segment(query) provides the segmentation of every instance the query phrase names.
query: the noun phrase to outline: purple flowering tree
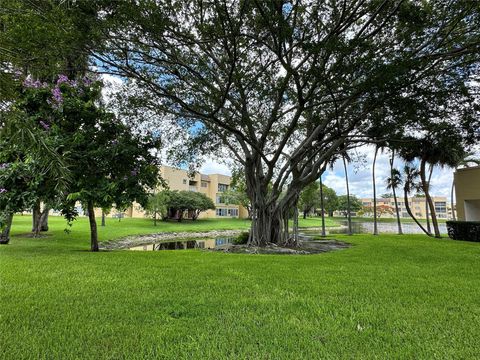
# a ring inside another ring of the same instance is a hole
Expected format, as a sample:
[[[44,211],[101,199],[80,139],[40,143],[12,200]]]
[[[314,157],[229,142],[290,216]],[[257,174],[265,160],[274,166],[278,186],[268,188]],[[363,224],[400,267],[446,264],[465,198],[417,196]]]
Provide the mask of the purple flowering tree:
[[[46,181],[42,192],[45,202],[61,210],[69,221],[78,216],[75,210],[79,202],[87,212],[90,224],[91,251],[99,250],[96,219],[96,210],[100,215],[100,209],[110,209],[113,205],[119,210],[125,209],[134,201],[145,205],[147,201],[147,191],[156,186],[158,179],[158,163],[153,151],[159,147],[159,142],[152,137],[135,134],[115,116],[98,105],[101,93],[101,82],[87,78],[75,81],[71,80],[66,75],[60,75],[55,83],[48,85],[25,82],[25,99],[23,106],[30,122],[37,127],[52,146],[61,150],[61,155],[68,161],[70,174],[65,196],[58,197],[53,190],[56,185]]]

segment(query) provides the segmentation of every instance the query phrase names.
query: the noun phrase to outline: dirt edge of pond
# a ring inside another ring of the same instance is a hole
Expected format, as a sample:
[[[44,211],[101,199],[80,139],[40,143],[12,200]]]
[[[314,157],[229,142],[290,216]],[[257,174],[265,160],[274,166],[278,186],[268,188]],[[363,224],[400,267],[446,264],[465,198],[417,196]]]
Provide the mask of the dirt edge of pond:
[[[310,255],[345,249],[351,247],[351,244],[333,239],[331,240],[313,240],[301,241],[298,247],[281,247],[274,244],[270,244],[265,247],[261,247],[242,245],[228,244],[222,245],[214,249],[210,249],[210,251],[244,254],[266,254],[289,255]]]
[[[308,237],[300,236],[300,246],[294,248],[288,247],[281,247],[274,244],[270,244],[265,247],[261,247],[231,244],[221,245],[214,249],[205,249],[205,251],[211,251],[228,253],[247,254],[267,254],[302,255],[316,254],[348,248],[351,244],[333,239],[323,240],[310,240]],[[150,234],[136,235],[131,235],[120,239],[107,241],[100,243],[100,249],[105,250],[117,250],[128,249],[133,247],[157,243],[175,241],[192,240],[204,238],[229,237],[235,237],[241,234],[243,230],[216,230],[218,231],[196,232],[185,232],[171,233],[167,232]]]

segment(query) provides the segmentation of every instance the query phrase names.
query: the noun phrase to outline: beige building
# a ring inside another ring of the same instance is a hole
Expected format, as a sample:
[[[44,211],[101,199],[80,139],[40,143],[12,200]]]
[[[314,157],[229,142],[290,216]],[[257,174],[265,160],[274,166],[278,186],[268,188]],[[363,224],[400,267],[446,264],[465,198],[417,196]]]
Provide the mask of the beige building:
[[[456,200],[456,212],[459,220],[474,221],[480,221],[480,166],[475,167],[459,169],[454,173]]]
[[[409,197],[408,201],[411,210],[415,217],[420,218],[426,218],[427,212],[426,197]],[[449,218],[449,206],[447,206],[447,201],[446,197],[431,196],[435,206],[437,218],[441,219],[445,219]],[[396,217],[394,198],[377,198],[377,206],[389,206],[393,210],[391,214],[384,214],[383,217]],[[406,209],[405,202],[403,197],[398,197],[397,200],[399,208],[400,216],[407,219],[409,216]],[[365,198],[361,200],[363,207],[373,207],[373,198]]]
[[[211,198],[215,205],[216,209],[202,212],[198,218],[246,218],[248,215],[247,211],[241,206],[227,203],[222,195],[226,191],[230,188],[231,181],[231,177],[220,174],[204,174],[196,173],[192,175],[185,170],[167,166],[161,166],[160,171],[162,178],[166,181],[167,185],[170,190],[180,190],[200,192]],[[125,216],[130,217],[144,217],[145,213],[139,204],[135,204],[126,210]],[[113,209],[112,214],[116,213]]]

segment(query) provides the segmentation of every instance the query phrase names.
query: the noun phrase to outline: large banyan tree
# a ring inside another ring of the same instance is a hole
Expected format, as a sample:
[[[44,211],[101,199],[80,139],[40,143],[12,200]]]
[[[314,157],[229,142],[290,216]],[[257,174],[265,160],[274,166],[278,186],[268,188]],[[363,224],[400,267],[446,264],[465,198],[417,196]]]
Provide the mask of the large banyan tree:
[[[136,103],[190,128],[191,137],[221,145],[243,167],[254,214],[250,243],[261,246],[268,243],[289,244],[293,240],[288,231],[289,210],[297,203],[300,190],[318,178],[331,160],[340,157],[348,150],[369,142],[381,140],[384,132],[415,133],[420,125],[414,105],[417,99],[431,99],[447,106],[448,87],[467,83],[475,70],[479,52],[480,2],[471,1],[356,0],[289,1],[175,0],[135,2],[103,2],[98,18],[102,47],[91,52],[97,66],[103,71],[120,75],[136,88],[141,101]]]

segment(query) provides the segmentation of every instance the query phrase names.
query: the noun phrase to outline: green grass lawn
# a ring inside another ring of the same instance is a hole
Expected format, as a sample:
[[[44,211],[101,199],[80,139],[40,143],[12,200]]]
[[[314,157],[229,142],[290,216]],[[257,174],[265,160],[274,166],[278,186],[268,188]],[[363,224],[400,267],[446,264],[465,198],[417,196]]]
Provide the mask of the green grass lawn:
[[[153,220],[145,218],[125,218],[120,220],[107,217],[105,227],[100,227],[100,219],[97,219],[99,238],[100,242],[130,235],[166,232],[198,232],[216,230],[249,230],[251,221],[243,219],[199,219],[195,221],[185,220],[181,222],[173,221],[164,222],[159,220],[156,227],[154,225]],[[67,236],[63,236],[62,232],[67,228],[66,222],[62,217],[54,216],[49,216],[49,224],[52,230],[50,233],[55,235],[55,239],[60,235],[66,239],[84,239],[87,246],[88,244],[89,231],[88,219],[85,217],[80,217],[75,221],[70,229],[71,233]],[[30,216],[20,216],[18,215],[14,217],[12,229],[12,234],[24,234],[30,232],[32,220]],[[317,217],[314,218],[299,219],[299,226],[304,228],[309,227],[321,227],[321,219]],[[326,218],[326,225],[329,227],[338,226],[338,223],[334,220]]]
[[[13,237],[10,245],[0,246],[0,358],[7,359],[361,359],[477,359],[480,349],[480,244],[430,238],[420,235],[336,236],[353,244],[350,249],[318,255],[298,256],[224,254],[194,250],[149,252],[117,251],[94,253],[84,251],[89,245],[86,227],[76,223],[69,235],[63,232],[64,224],[51,219],[52,237],[39,239]],[[149,224],[125,219],[119,224],[111,220],[101,234],[102,239],[147,231]],[[14,231],[18,234],[29,230],[31,219],[16,217]]]

